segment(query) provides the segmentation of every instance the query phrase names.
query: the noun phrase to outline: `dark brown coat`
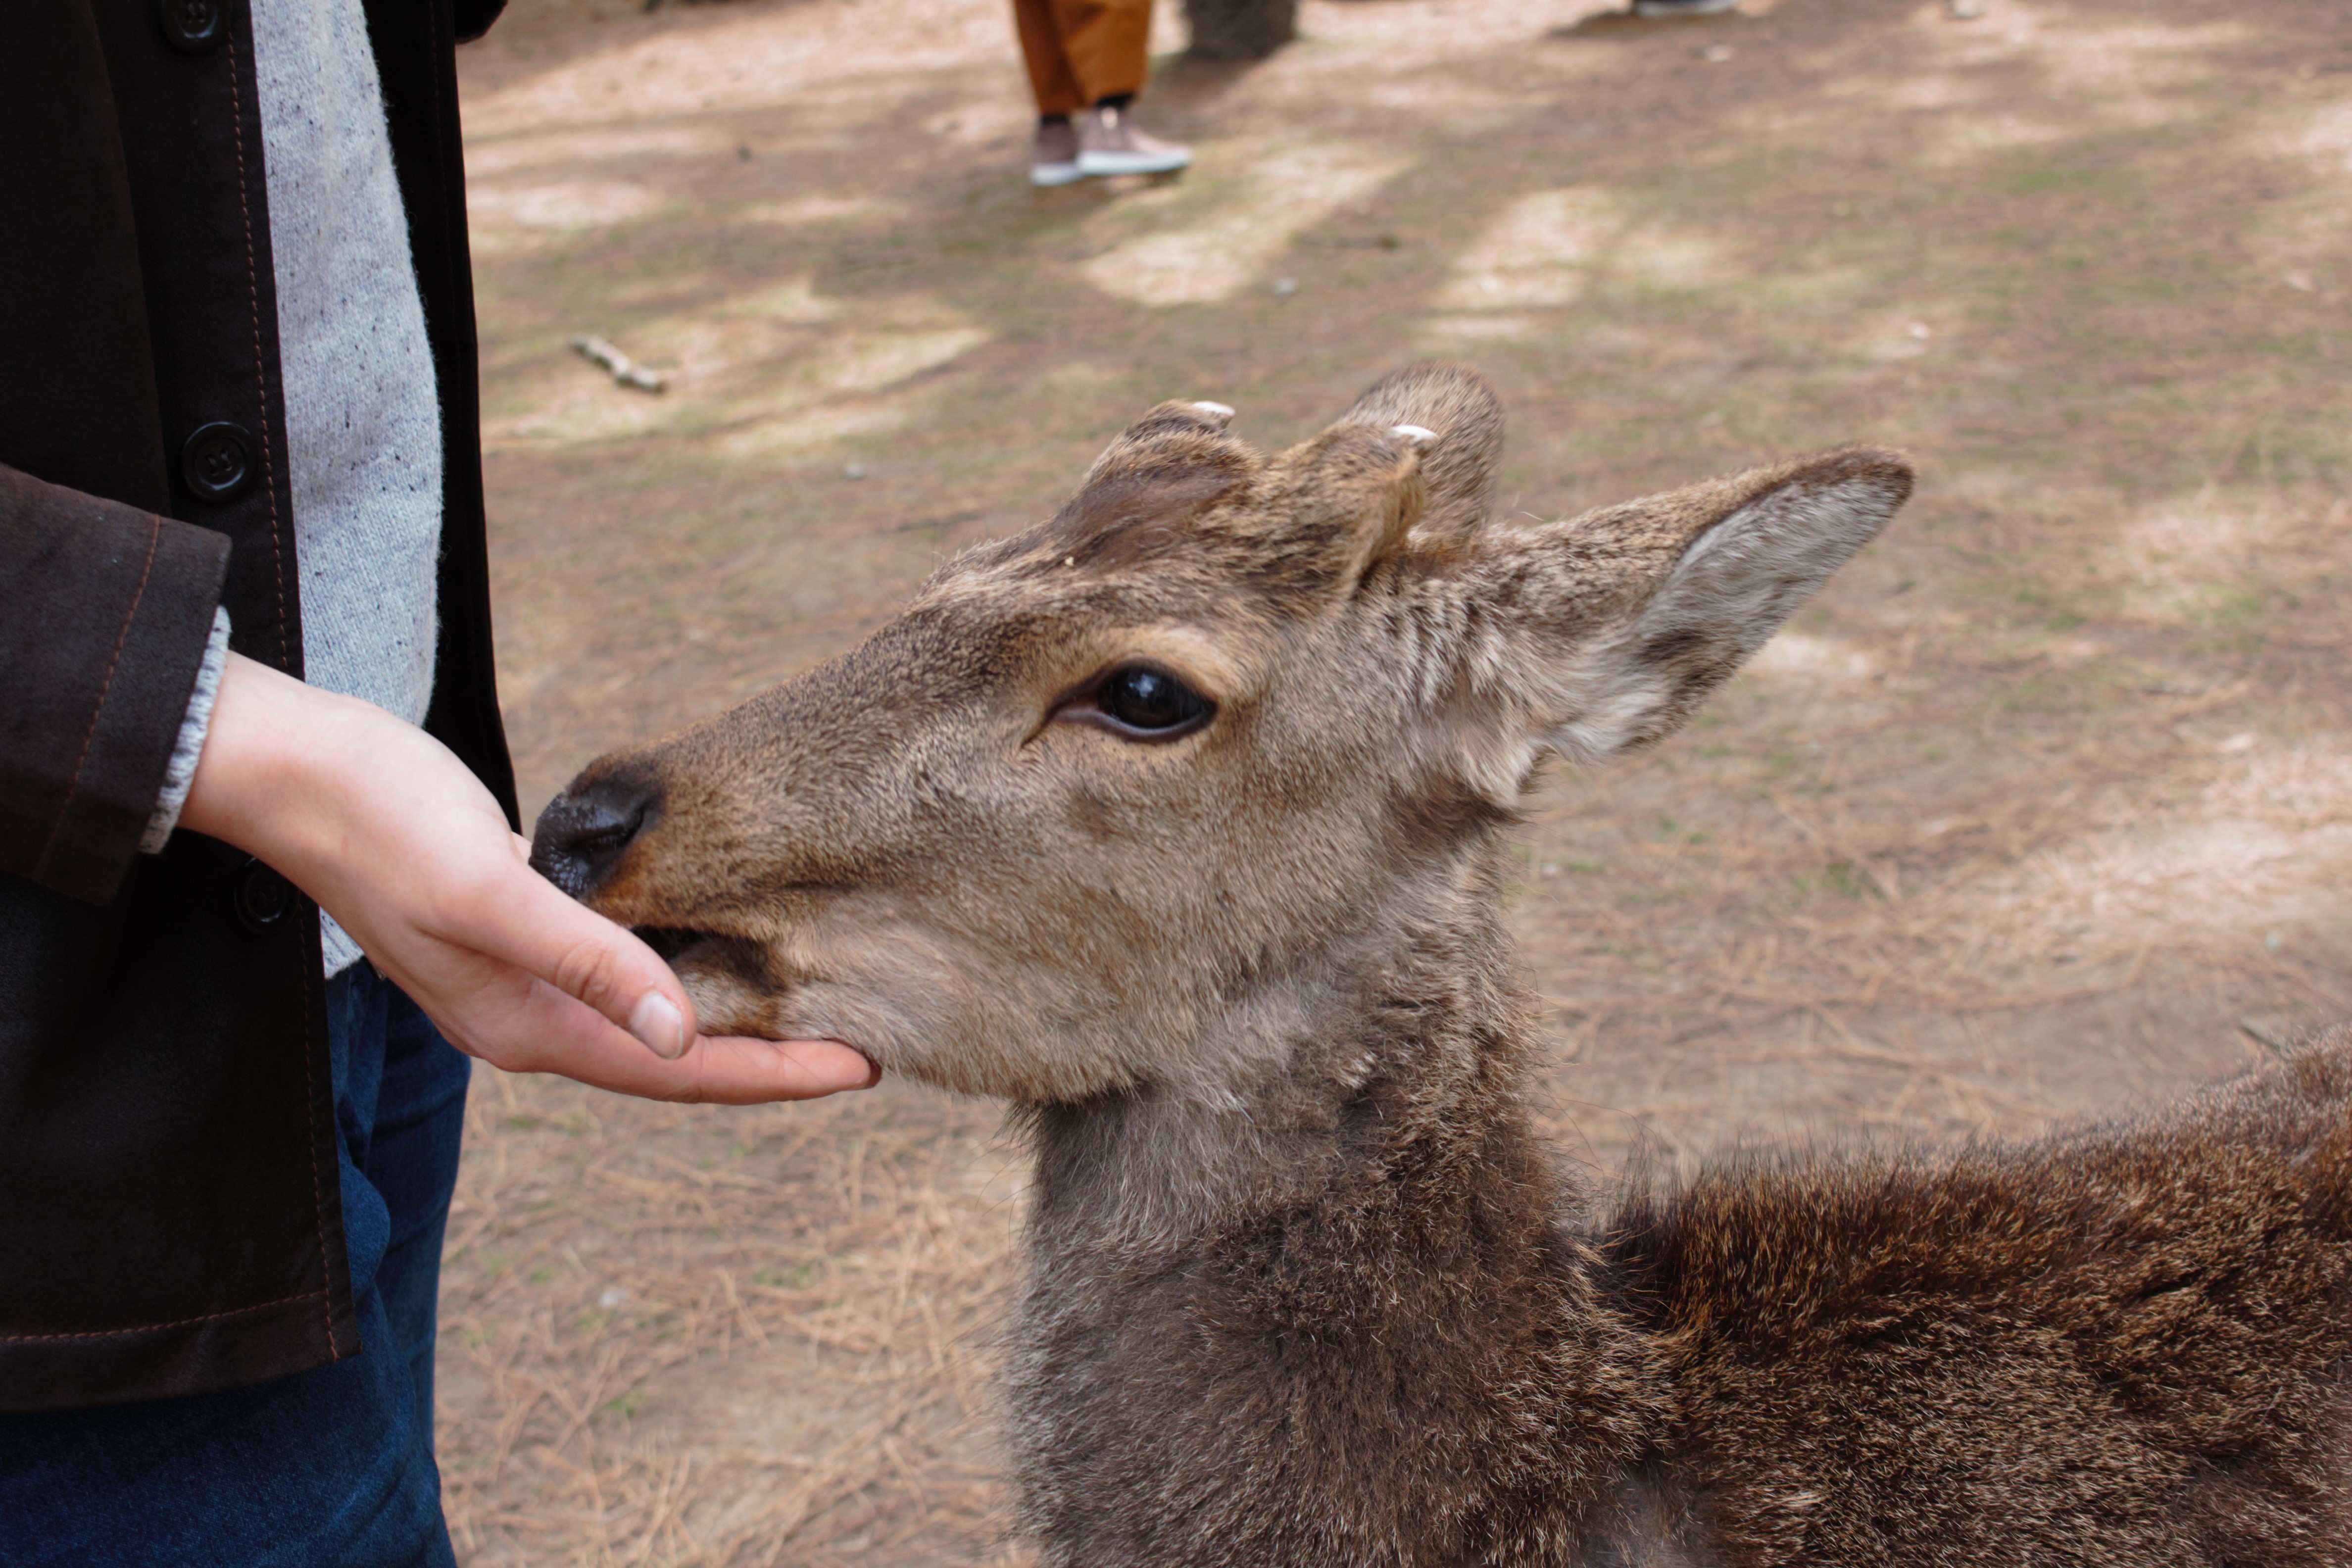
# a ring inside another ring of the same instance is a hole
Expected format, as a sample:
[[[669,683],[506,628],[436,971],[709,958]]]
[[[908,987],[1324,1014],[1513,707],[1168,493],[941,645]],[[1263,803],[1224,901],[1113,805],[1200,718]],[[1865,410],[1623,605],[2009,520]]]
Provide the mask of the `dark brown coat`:
[[[246,0],[44,0],[12,9],[0,75],[0,1411],[108,1403],[233,1386],[352,1355],[358,1344],[344,1270],[315,911],[239,851],[183,831],[159,857],[136,857],[218,605],[229,606],[236,651],[299,675],[302,636],[279,386],[263,153]],[[370,0],[366,5],[444,415],[445,480],[438,677],[427,723],[514,809],[491,667],[470,292],[452,51],[458,33],[488,26],[496,0]],[[191,488],[184,451],[192,433],[221,422],[243,430],[250,476],[234,494],[212,500]]]

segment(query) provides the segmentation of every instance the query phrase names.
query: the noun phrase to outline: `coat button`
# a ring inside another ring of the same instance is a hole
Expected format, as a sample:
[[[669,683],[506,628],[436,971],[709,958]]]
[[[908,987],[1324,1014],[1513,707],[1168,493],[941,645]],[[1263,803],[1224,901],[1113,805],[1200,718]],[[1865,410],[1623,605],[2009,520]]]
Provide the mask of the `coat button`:
[[[298,897],[291,884],[274,869],[257,858],[249,858],[234,877],[231,891],[231,903],[240,923],[257,935],[270,935],[287,926],[298,909]]]
[[[229,422],[213,422],[201,426],[187,437],[182,452],[182,474],[187,488],[201,500],[226,503],[245,490],[253,473],[252,439],[245,428]]]
[[[221,0],[158,0],[158,13],[165,36],[175,47],[191,54],[206,52],[222,41],[227,30]]]

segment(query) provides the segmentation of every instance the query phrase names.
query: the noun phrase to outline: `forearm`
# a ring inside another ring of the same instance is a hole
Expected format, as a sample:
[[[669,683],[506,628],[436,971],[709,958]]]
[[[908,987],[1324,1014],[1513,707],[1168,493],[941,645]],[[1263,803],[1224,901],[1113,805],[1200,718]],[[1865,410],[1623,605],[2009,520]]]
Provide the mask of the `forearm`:
[[[341,880],[322,873],[351,839],[351,816],[380,786],[365,776],[367,758],[380,754],[396,720],[368,703],[310,686],[234,652],[225,662],[199,763],[180,816],[181,826],[247,849],[300,883]]]

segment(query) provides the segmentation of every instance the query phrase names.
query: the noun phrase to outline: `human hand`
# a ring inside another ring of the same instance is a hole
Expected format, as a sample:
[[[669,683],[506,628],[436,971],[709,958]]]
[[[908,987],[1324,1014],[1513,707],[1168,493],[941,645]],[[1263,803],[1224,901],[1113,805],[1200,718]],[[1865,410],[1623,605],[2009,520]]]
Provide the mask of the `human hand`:
[[[698,1036],[691,1000],[664,962],[635,934],[568,898],[527,866],[528,843],[514,837],[488,790],[440,742],[371,704],[312,688],[257,662],[231,654],[180,825],[246,849],[287,877],[331,913],[381,972],[410,996],[458,1047],[509,1071],[550,1071],[607,1089],[652,1099],[748,1103],[812,1098],[873,1084],[879,1073],[864,1057],[841,1043]]]

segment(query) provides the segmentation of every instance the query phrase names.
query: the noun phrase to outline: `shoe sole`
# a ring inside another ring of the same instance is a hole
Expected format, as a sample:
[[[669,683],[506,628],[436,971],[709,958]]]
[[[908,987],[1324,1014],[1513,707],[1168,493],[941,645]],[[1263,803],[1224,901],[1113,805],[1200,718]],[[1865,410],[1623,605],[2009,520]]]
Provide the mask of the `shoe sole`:
[[[1085,175],[1097,176],[1171,173],[1188,167],[1192,158],[1188,152],[1181,154],[1086,152],[1081,153],[1077,167]]]
[[[1029,174],[1032,184],[1040,187],[1056,187],[1075,183],[1086,177],[1086,172],[1077,163],[1034,163]]]

